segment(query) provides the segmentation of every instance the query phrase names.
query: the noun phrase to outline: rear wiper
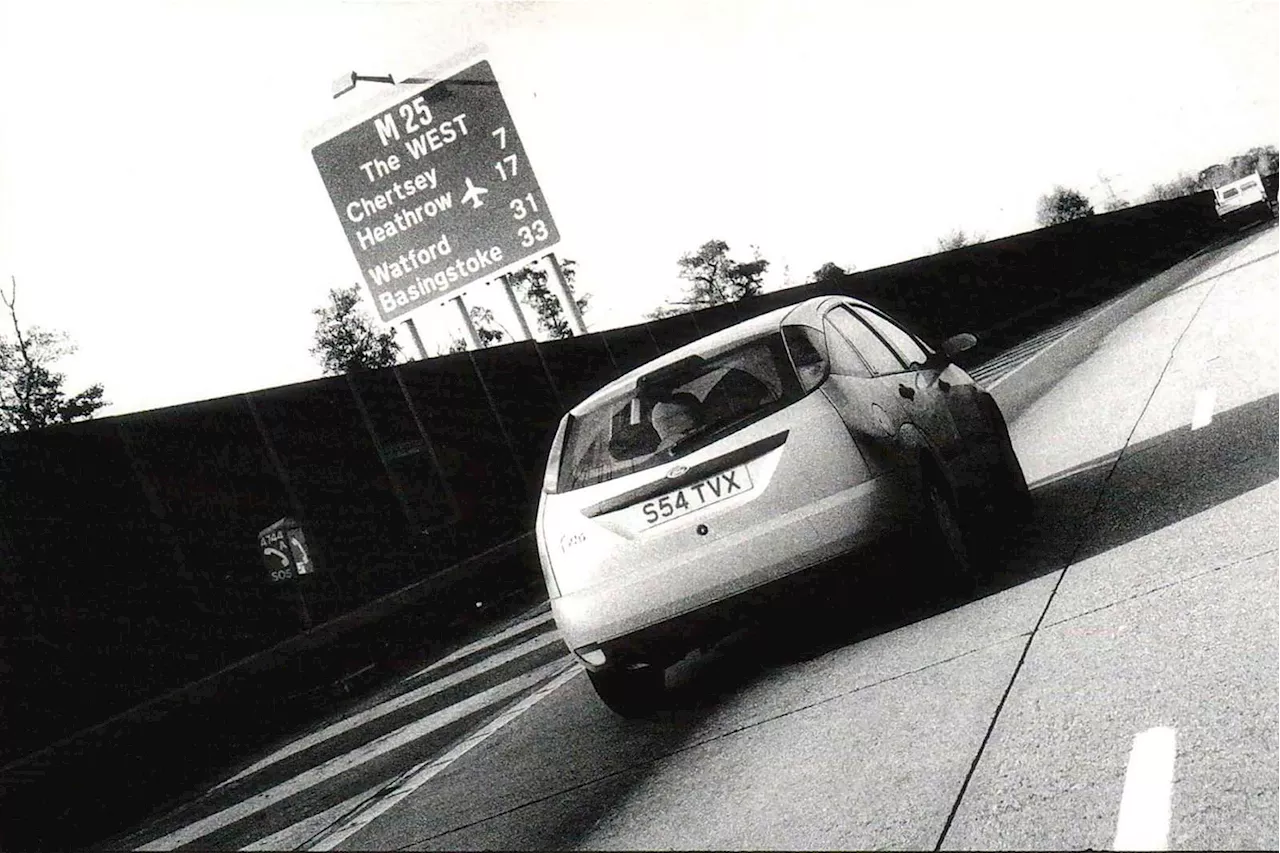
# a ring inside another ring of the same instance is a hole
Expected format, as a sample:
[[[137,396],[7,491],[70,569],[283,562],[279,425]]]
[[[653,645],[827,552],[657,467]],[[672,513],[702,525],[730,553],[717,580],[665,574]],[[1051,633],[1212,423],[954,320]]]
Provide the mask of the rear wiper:
[[[703,426],[681,437],[668,448],[668,454],[673,457],[692,445],[705,443],[715,436],[724,432],[748,416],[744,415],[730,421],[720,422]]]

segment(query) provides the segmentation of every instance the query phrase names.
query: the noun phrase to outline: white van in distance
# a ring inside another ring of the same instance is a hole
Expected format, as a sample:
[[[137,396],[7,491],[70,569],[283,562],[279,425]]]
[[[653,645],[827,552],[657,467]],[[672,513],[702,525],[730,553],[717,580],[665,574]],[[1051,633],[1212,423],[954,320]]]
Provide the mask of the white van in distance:
[[[1261,176],[1256,172],[1215,189],[1215,208],[1220,218],[1259,205],[1266,206],[1269,211],[1273,209],[1263,186]]]

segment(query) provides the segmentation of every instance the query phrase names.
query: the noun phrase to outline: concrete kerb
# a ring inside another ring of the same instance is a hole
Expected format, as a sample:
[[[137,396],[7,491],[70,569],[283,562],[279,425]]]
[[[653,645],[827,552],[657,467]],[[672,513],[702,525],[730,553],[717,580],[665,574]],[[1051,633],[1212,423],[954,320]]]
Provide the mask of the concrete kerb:
[[[1126,320],[1204,270],[1216,259],[1215,252],[1249,235],[1234,235],[1203,249],[1107,304],[1073,330],[1014,370],[987,387],[1007,420],[1015,418],[1097,348],[1102,339]]]

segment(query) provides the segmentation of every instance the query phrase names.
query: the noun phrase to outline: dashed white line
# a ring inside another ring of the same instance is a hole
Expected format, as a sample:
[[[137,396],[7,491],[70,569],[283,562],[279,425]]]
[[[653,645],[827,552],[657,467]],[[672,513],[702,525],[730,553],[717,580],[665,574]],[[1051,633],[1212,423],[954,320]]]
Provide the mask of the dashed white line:
[[[584,670],[570,657],[564,671],[552,680],[499,716],[487,725],[461,742],[442,756],[412,769],[402,776],[387,794],[342,822],[307,846],[307,850],[332,850],[445,770],[460,757],[487,739]]]
[[[1208,425],[1212,420],[1213,409],[1215,400],[1215,393],[1212,389],[1197,391],[1191,423],[1191,431],[1197,430]]]
[[[560,673],[573,659],[567,655],[533,671],[491,688],[380,737],[354,750],[331,759],[299,775],[252,796],[243,801],[158,838],[137,849],[144,851],[172,850],[196,840],[368,762],[490,706],[506,700]]]
[[[1173,727],[1156,727],[1135,736],[1128,763],[1113,848],[1117,850],[1168,850],[1168,834],[1170,821],[1172,784],[1176,754],[1176,733]]]
[[[357,728],[375,719],[417,702],[429,696],[443,691],[532,652],[560,641],[559,633],[554,631],[538,636],[486,659],[470,667],[395,697],[357,714],[345,718],[287,745],[248,767],[216,786],[216,790],[248,776],[268,766],[350,730]]]

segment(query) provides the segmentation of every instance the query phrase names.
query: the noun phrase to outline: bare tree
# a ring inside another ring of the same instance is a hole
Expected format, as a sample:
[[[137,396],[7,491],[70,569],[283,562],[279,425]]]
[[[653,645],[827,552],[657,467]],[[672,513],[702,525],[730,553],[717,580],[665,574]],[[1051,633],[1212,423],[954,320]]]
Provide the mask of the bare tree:
[[[64,389],[66,375],[53,369],[59,359],[74,352],[75,348],[64,333],[46,330],[34,326],[24,329],[19,321],[16,305],[17,279],[11,277],[11,291],[7,296],[0,290],[0,297],[8,311],[14,335],[12,342],[0,332],[0,432],[19,432],[88,418],[108,403],[104,398],[104,388],[99,382],[69,397]]]
[[[1106,193],[1106,198],[1102,204],[1104,212],[1112,212],[1129,207],[1130,205],[1129,201],[1118,195],[1115,191],[1110,177],[1099,171],[1098,175],[1099,181]]]

